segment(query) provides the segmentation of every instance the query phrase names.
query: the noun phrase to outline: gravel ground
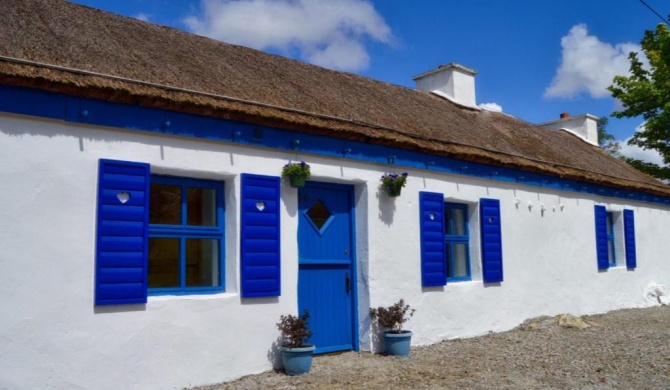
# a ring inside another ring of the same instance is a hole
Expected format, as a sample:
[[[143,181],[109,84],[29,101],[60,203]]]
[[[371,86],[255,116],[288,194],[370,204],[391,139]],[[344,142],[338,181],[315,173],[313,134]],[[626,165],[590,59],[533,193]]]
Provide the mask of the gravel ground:
[[[301,377],[289,377],[278,371],[270,371],[231,382],[197,388],[197,390],[254,389],[525,389],[670,389],[670,307],[662,306],[653,308],[620,310],[601,315],[587,316],[580,318],[592,326],[585,329],[558,325],[557,317],[544,317],[530,320],[511,331],[467,339],[450,340],[429,346],[412,348],[410,358],[405,358],[349,352],[341,354],[315,357],[311,372]]]

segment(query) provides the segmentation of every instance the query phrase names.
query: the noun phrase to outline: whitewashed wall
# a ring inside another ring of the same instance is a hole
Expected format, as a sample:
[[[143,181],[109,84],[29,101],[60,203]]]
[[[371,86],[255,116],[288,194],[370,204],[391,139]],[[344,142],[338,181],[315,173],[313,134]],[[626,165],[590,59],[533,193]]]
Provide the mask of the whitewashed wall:
[[[241,172],[279,176],[282,165],[296,154],[248,148],[243,146],[191,140],[0,114],[0,313],[0,388],[103,389],[141,389],[174,388],[225,381],[270,369],[275,361],[273,344],[279,336],[275,326],[280,314],[297,312],[297,190],[282,186],[282,294],[280,298],[242,300],[239,295],[239,185]],[[395,201],[378,192],[378,178],[388,167],[307,155],[300,156],[312,165],[313,180],[355,184],[360,332],[362,350],[373,349],[367,314],[369,306],[388,305],[402,297],[418,311],[407,327],[413,331],[415,345],[509,329],[528,318],[565,312],[584,314],[645,305],[644,290],[651,283],[670,284],[670,263],[664,257],[670,250],[670,242],[661,233],[670,223],[669,209],[641,204],[625,205],[635,211],[638,266],[634,272],[622,267],[599,273],[596,266],[593,206],[596,201],[620,210],[624,204],[599,197],[580,198],[570,193],[411,170],[409,184]],[[93,303],[95,252],[97,170],[100,157],[151,163],[152,172],[225,181],[226,227],[226,293],[203,296],[151,297],[145,306],[94,307]],[[418,191],[443,192],[449,201],[470,202],[472,282],[451,283],[442,289],[422,289],[420,272]],[[484,196],[501,200],[505,280],[500,286],[484,287],[480,279],[477,201]],[[539,204],[544,203],[548,210],[541,214]]]

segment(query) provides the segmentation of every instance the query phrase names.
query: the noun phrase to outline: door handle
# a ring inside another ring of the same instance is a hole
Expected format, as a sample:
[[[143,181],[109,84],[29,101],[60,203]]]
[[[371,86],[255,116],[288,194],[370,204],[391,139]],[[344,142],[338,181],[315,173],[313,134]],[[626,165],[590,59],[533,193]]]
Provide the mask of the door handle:
[[[345,277],[345,289],[347,296],[351,290],[351,283],[350,279],[349,274],[346,274]]]

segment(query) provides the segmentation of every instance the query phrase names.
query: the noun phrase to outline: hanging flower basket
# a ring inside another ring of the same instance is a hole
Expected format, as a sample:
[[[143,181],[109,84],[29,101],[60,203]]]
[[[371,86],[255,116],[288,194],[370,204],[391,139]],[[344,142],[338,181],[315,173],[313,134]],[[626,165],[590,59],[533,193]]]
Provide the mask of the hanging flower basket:
[[[296,188],[302,188],[305,186],[306,178],[301,176],[289,176],[289,183],[291,187]]]
[[[307,179],[311,177],[310,165],[302,161],[300,162],[288,163],[283,167],[282,172],[282,177],[287,179],[291,187],[296,188],[303,188]]]
[[[387,196],[392,197],[397,197],[401,195],[401,190],[406,185],[408,173],[406,172],[400,175],[394,174],[385,174],[381,177],[380,182],[380,187],[386,192]]]

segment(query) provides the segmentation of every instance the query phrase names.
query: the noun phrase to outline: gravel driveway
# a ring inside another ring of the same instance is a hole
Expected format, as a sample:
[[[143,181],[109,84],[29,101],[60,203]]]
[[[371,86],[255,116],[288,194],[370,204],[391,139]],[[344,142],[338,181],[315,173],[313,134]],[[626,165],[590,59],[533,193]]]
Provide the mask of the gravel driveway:
[[[237,381],[196,388],[200,390],[244,389],[495,389],[670,389],[670,307],[620,310],[601,315],[581,317],[591,327],[583,329],[558,325],[557,318],[546,317],[530,320],[512,331],[467,339],[450,340],[426,347],[413,347],[409,358],[404,358],[349,352],[336,355],[315,357],[311,373],[298,377],[289,377],[280,372],[271,371],[242,378]]]

